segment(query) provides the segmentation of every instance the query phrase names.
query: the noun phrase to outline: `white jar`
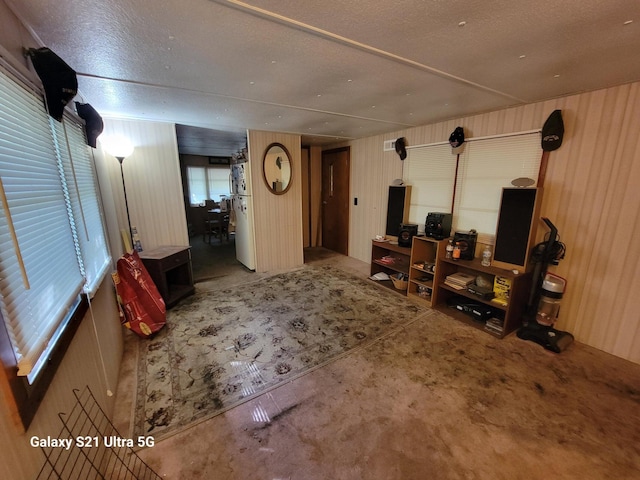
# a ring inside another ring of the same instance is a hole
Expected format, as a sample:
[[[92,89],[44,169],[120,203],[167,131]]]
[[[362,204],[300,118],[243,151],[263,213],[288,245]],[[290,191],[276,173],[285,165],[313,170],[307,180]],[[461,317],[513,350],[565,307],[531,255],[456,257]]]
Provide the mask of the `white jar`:
[[[490,250],[488,245],[486,245],[484,250],[482,254],[482,258],[481,265],[486,266],[490,266],[491,264],[491,250]]]

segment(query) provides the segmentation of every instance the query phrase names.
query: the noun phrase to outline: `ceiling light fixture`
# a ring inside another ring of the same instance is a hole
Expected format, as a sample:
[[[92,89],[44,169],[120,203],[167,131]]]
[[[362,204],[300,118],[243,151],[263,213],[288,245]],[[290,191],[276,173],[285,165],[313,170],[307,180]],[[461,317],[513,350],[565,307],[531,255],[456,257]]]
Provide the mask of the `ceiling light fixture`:
[[[633,23],[633,20],[628,20],[624,22],[623,25],[629,25]]]
[[[459,27],[464,27],[466,25],[466,21],[460,21],[458,24]]]

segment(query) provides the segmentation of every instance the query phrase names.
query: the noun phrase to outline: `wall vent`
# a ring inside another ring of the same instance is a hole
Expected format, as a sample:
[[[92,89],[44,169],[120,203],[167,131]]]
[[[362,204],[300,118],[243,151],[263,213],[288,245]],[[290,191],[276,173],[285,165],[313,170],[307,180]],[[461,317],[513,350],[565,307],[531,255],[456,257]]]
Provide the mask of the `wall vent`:
[[[388,140],[383,142],[383,151],[395,151],[395,144],[396,140]]]

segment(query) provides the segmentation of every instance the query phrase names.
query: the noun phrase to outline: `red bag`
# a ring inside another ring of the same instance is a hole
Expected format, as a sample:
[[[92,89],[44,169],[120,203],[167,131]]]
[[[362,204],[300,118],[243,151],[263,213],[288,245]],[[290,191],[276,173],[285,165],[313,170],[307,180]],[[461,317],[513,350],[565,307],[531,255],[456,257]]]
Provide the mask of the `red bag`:
[[[117,296],[120,315],[121,324],[130,329],[143,338],[149,338],[163,327],[166,323],[166,309],[164,301],[135,250],[130,253],[124,254],[117,262],[117,271],[112,274]]]

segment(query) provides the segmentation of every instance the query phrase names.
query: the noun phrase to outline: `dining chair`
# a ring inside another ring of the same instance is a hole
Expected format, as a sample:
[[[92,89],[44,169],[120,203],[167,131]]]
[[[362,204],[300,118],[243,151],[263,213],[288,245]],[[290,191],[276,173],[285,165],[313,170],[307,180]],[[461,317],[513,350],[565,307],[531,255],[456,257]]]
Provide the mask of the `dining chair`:
[[[205,226],[203,240],[211,244],[211,237],[219,238],[221,242],[224,236],[228,242],[229,240],[229,216],[227,213],[217,212],[207,212],[207,217],[205,221]]]

